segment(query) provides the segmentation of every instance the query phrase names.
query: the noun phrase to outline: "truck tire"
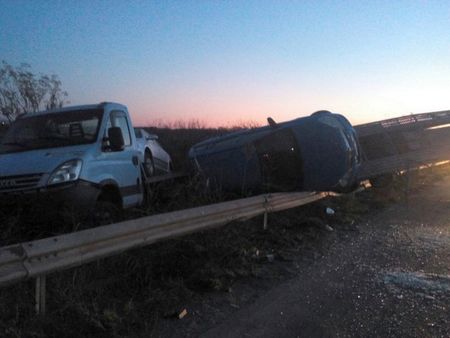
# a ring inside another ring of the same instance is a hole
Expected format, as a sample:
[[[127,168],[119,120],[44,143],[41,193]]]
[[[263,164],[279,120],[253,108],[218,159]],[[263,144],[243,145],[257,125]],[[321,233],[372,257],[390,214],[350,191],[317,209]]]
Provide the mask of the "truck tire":
[[[120,220],[122,208],[121,199],[119,191],[114,186],[108,186],[103,188],[101,193],[98,197],[93,209],[92,214],[92,221],[97,225],[104,225],[114,223]]]
[[[146,151],[144,157],[144,166],[145,174],[149,177],[153,176],[155,174],[155,170],[153,158],[150,152],[148,151]]]
[[[105,225],[114,223],[118,221],[120,214],[120,210],[118,206],[114,203],[110,201],[106,200],[98,200],[95,205],[93,212],[93,220],[95,224],[99,226],[101,225]]]

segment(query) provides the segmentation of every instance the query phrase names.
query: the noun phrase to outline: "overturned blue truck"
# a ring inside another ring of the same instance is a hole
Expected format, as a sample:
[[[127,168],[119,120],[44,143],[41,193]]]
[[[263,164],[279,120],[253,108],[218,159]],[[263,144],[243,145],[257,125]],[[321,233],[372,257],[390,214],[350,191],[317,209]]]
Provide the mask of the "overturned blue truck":
[[[189,156],[195,168],[208,182],[211,187],[225,191],[248,195],[258,193],[281,191],[325,191],[348,192],[358,187],[358,173],[361,163],[360,148],[355,131],[347,119],[341,115],[325,111],[318,111],[309,116],[277,124],[273,119],[268,118],[269,125],[264,127],[235,132],[223,136],[215,137],[194,145],[190,150]]]

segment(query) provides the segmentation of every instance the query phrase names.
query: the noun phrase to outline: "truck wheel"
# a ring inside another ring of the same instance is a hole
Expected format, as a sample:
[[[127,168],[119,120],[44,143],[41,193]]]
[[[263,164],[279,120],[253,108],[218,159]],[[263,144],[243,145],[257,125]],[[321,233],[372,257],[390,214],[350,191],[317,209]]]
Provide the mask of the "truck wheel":
[[[155,169],[153,159],[151,154],[147,151],[145,152],[144,161],[144,167],[146,175],[149,177],[153,176],[155,173]]]
[[[117,205],[111,201],[99,199],[96,203],[93,212],[93,220],[96,225],[105,225],[117,222],[119,219],[120,211]]]

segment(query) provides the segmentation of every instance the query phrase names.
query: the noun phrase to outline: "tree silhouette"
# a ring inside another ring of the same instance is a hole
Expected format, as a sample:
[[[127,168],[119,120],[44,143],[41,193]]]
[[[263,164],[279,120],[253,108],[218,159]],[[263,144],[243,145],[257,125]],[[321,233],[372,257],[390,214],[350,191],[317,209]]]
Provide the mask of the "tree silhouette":
[[[62,107],[68,101],[65,101],[68,95],[62,88],[61,82],[56,75],[50,75],[36,74],[31,71],[31,66],[23,63],[19,66],[15,67],[2,60],[0,71],[0,113],[7,118],[10,124],[19,114]]]

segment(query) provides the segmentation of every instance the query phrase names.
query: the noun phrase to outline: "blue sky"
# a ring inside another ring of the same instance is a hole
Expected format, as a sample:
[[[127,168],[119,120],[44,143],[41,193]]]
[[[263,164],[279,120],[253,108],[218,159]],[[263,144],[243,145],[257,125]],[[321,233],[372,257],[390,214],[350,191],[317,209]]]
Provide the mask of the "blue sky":
[[[20,1],[0,0],[0,58],[12,64],[29,63],[36,72],[58,74],[72,104],[114,101],[126,104],[138,124],[148,124],[156,120],[199,119],[213,125],[252,120],[263,123],[269,115],[280,121],[306,115],[321,109],[342,113],[354,123],[358,123],[412,113],[450,109],[450,1],[92,1]]]

